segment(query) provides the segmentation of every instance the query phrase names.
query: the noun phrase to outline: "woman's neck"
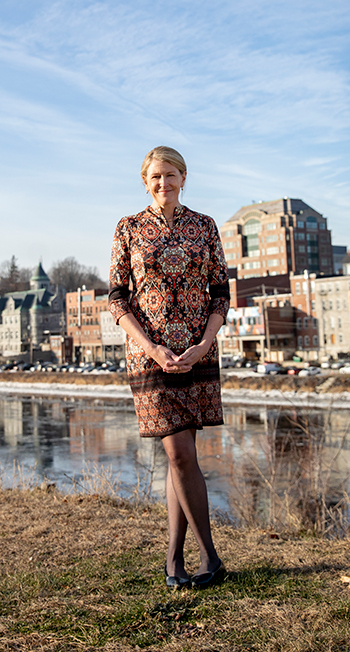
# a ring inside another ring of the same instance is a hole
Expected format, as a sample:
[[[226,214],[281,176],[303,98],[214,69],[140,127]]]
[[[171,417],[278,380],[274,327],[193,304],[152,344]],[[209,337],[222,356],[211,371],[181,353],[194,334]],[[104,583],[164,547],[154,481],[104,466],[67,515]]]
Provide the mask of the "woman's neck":
[[[162,206],[156,202],[154,201],[151,206],[153,208],[157,210],[161,210],[166,219],[169,224],[173,222],[173,217],[175,208],[178,207],[180,208],[182,205],[178,202],[174,204]]]

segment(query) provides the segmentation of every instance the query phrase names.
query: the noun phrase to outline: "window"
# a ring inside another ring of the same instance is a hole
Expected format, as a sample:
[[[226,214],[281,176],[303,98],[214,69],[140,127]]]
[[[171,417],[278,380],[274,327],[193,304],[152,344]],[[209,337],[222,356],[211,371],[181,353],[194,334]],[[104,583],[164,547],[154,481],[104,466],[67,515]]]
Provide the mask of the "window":
[[[310,340],[309,336],[305,336],[304,339],[304,345],[305,347],[309,347],[310,345]]]
[[[256,269],[260,268],[260,261],[251,261],[253,262],[248,262],[243,264],[243,269]]]
[[[297,221],[297,228],[303,229],[305,225],[303,221]]]
[[[335,284],[335,288],[336,292],[339,292],[340,290],[340,286],[339,282],[336,282]]]
[[[336,303],[337,310],[341,310],[341,304],[340,300],[337,300]]]
[[[341,334],[339,334],[339,343],[342,344],[343,342],[343,335]]]
[[[274,235],[270,235],[266,236],[266,243],[276,242],[278,239],[278,235],[276,234],[272,234]]]
[[[279,254],[279,248],[278,246],[276,247],[270,247],[266,249],[267,255]]]
[[[312,325],[313,329],[317,329],[317,320],[316,318],[312,318]]]
[[[302,326],[302,320],[299,316],[296,321],[296,324],[297,330],[301,330]]]
[[[323,299],[322,304],[322,309],[325,310],[326,310],[326,303]]]
[[[234,259],[235,258],[235,254],[234,252],[232,253],[227,253],[225,254],[225,258],[228,260]]]
[[[260,256],[260,252],[259,249],[250,249],[252,250],[248,250],[248,257],[256,257]]]
[[[267,267],[274,267],[279,266],[279,260],[277,259],[271,259],[267,261]]]
[[[313,346],[316,346],[317,348],[318,344],[318,337],[319,336],[315,335],[313,337]]]
[[[299,253],[305,253],[305,245],[299,245],[298,248]]]
[[[308,218],[307,216],[306,225],[307,229],[317,229],[317,219],[313,216],[309,216]]]
[[[338,318],[338,328],[341,329],[342,327],[342,322],[341,318]]]
[[[225,249],[227,249],[234,248],[235,246],[235,241],[229,241],[225,243],[224,244]]]
[[[320,230],[325,230],[326,226],[327,225],[323,222],[320,222],[319,225],[318,224]]]
[[[311,308],[314,312],[316,305],[315,300],[312,300],[311,303]]]
[[[284,253],[284,248],[282,245],[280,248],[280,253]]]
[[[329,263],[328,258],[321,258],[321,265],[324,266],[328,266]]]
[[[314,293],[315,291],[315,281],[312,280],[310,284],[311,288],[311,292]]]
[[[299,303],[297,307],[298,311],[302,311],[302,305],[300,304]]]
[[[275,230],[277,225],[275,224],[277,223],[269,223],[266,225],[266,229],[269,230]]]
[[[329,320],[330,324],[330,328],[333,329],[335,328],[335,318],[331,316]]]
[[[243,227],[243,233],[245,236],[260,233],[261,229],[261,223],[259,220],[253,219],[249,219]]]
[[[302,336],[298,336],[298,347],[299,349],[303,348],[303,338]]]
[[[305,280],[302,284],[302,286],[303,294],[307,294],[307,283]]]
[[[297,295],[300,295],[300,283],[298,282],[296,282],[295,286],[295,290]]]
[[[307,317],[304,318],[303,326],[304,324],[304,329],[308,329],[309,323],[309,321]]]
[[[329,303],[329,310],[332,310],[333,308],[333,303],[330,299],[328,303]]]
[[[295,233],[295,239],[298,240],[305,240],[305,234],[303,233]]]
[[[222,233],[223,237],[232,237],[233,235],[233,231],[231,230],[227,230]]]

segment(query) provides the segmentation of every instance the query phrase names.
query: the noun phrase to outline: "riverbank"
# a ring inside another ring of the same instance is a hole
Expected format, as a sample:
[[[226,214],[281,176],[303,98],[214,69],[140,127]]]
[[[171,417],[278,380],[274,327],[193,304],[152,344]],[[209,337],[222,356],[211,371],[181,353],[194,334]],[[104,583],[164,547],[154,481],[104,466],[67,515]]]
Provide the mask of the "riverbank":
[[[44,485],[42,489],[0,491],[0,534],[2,542],[0,589],[0,648],[6,652],[83,652],[129,652],[142,649],[151,652],[229,651],[300,652],[350,650],[350,588],[340,578],[349,574],[349,540],[329,541],[263,530],[238,530],[224,523],[213,523],[213,537],[228,571],[222,585],[199,592],[189,590],[177,593],[166,592],[163,571],[167,542],[167,516],[163,504],[133,503],[97,494],[65,496]],[[189,572],[193,573],[200,564],[193,536],[189,534],[186,546],[186,558]]]
[[[290,376],[263,376],[238,374],[233,376],[222,376],[222,397],[224,405],[255,405],[326,409],[350,409],[350,377],[338,375],[320,376],[309,378],[301,378]],[[43,396],[61,397],[75,400],[79,398],[110,401],[122,401],[125,406],[133,406],[132,397],[126,374],[108,375],[96,375],[43,373],[29,374],[17,373],[1,373],[0,378],[0,395]]]

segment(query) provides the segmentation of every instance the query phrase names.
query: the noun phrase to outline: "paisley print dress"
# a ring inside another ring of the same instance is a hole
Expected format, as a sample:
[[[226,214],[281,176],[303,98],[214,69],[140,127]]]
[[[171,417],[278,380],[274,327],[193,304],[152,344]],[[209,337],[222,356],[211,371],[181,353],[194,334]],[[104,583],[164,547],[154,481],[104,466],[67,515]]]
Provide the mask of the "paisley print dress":
[[[112,250],[110,276],[109,309],[117,322],[126,313],[132,313],[152,342],[166,346],[178,355],[201,340],[210,314],[216,313],[226,317],[229,305],[229,289],[227,269],[218,230],[212,218],[182,206],[174,210],[174,226],[170,229],[163,213],[150,207],[136,215],[122,218],[116,228]],[[128,335],[126,341],[127,370],[139,423],[140,435],[146,437],[170,435],[188,428],[200,429],[204,426],[223,424],[222,413],[217,340],[214,340],[206,356],[187,373],[179,374],[164,373],[159,365]]]

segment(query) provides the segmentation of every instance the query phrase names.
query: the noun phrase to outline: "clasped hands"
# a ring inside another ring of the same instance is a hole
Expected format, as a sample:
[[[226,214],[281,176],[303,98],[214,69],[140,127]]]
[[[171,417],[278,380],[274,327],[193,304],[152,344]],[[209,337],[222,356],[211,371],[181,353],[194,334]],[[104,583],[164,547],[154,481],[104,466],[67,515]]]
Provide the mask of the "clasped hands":
[[[194,364],[195,364],[207,353],[208,349],[205,343],[191,346],[185,352],[178,356],[169,349],[161,345],[156,345],[154,349],[151,353],[151,357],[159,364],[164,372],[169,373],[186,373],[191,370]]]

